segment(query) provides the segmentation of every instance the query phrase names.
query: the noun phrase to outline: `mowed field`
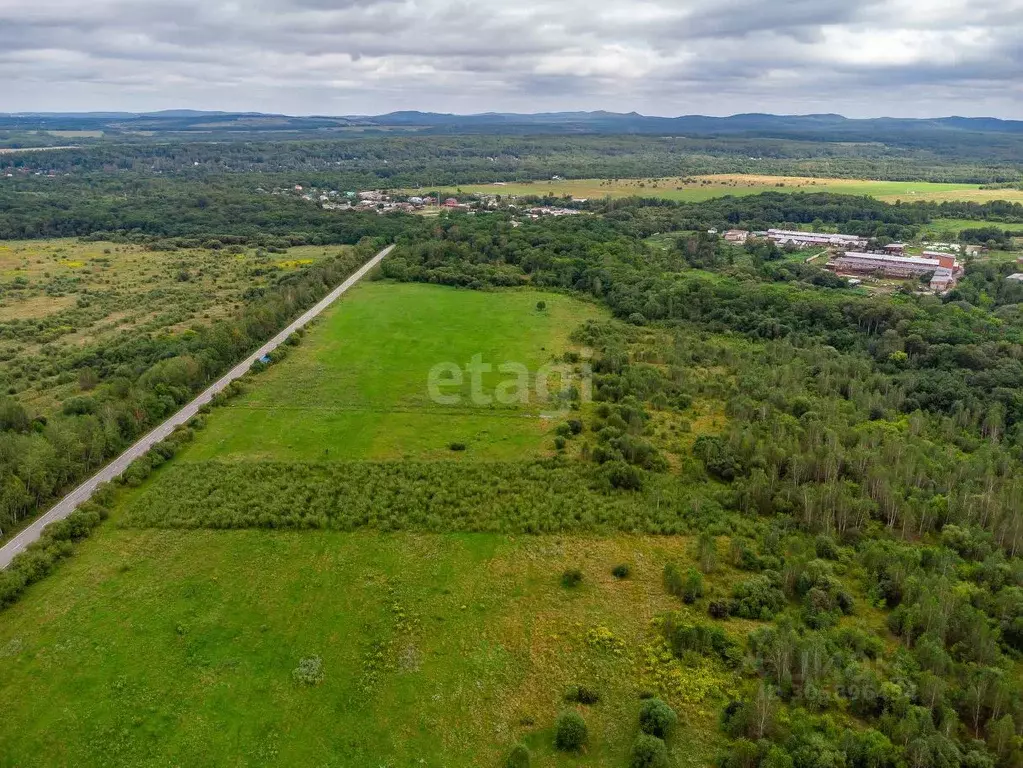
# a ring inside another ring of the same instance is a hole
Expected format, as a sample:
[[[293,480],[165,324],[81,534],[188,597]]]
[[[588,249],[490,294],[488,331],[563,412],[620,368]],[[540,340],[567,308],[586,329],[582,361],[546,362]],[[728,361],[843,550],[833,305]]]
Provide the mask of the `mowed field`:
[[[533,292],[477,293],[433,286],[364,283],[317,323],[288,358],[255,377],[247,394],[211,414],[191,447],[137,489],[124,489],[111,518],[61,567],[0,616],[0,766],[113,765],[428,766],[499,766],[517,741],[529,745],[535,766],[623,766],[637,734],[641,692],[657,692],[678,710],[681,726],[669,746],[678,766],[707,766],[721,746],[718,711],[746,682],[719,661],[702,659],[682,665],[665,647],[653,619],[671,609],[699,616],[665,592],[661,576],[665,563],[693,564],[693,540],[685,537],[378,532],[142,529],[128,526],[127,510],[172,471],[183,475],[205,457],[257,465],[264,458],[329,461],[335,458],[451,457],[449,440],[467,442],[457,461],[537,457],[551,451],[539,401],[510,416],[484,405],[438,406],[423,397],[427,370],[437,361],[465,362],[474,355],[537,366],[567,349],[572,327],[599,314],[595,307],[564,296]],[[552,749],[557,713],[573,706],[583,712],[592,734],[585,753],[563,756]],[[741,573],[723,565],[707,596],[725,596]],[[601,701],[586,707],[564,701],[573,684],[597,690]],[[295,679],[303,659],[318,658],[322,674],[313,686]],[[582,570],[582,585],[565,589],[560,576],[568,567]],[[753,624],[732,620],[726,630],[740,640]],[[629,563],[629,579],[614,579],[611,568]],[[497,373],[484,379],[484,391],[499,383]],[[720,537],[722,560],[729,541]]]
[[[922,200],[934,201],[961,200],[980,202],[995,200],[1023,201],[1023,191],[1008,189],[985,190],[974,184],[887,181],[736,174],[718,174],[705,176],[634,179],[593,179],[540,181],[528,183],[506,183],[458,186],[444,189],[443,194],[498,194],[510,196],[552,195],[591,199],[607,197],[645,196],[690,202],[696,202],[729,195],[740,196],[758,194],[769,191],[782,192],[824,192],[875,197],[888,202]]]
[[[357,286],[347,298],[326,314],[315,331],[280,364],[259,375],[258,384],[218,412],[198,440],[181,454],[180,461],[223,459],[323,460],[342,459],[461,458],[521,459],[549,452],[545,434],[559,422],[543,417],[550,404],[531,395],[526,404],[506,405],[473,401],[471,376],[464,370],[474,357],[494,369],[480,374],[482,396],[493,398],[499,385],[511,378],[498,367],[508,363],[526,366],[531,386],[540,367],[553,362],[571,347],[569,333],[588,319],[604,314],[596,306],[562,295],[529,291],[484,293],[427,285],[372,282]],[[457,403],[436,403],[429,393],[430,370],[445,363],[463,369],[462,385],[443,385],[439,393],[459,399]],[[464,443],[465,451],[451,452],[450,443]]]

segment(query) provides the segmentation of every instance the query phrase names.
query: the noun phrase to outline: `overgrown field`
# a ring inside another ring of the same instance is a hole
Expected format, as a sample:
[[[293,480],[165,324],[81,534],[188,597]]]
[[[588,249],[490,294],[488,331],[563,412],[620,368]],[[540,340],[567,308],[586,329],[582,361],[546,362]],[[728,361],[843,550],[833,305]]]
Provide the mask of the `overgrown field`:
[[[981,202],[994,200],[1023,201],[1023,191],[1012,189],[984,189],[975,184],[925,182],[883,181],[859,179],[788,176],[772,176],[753,174],[715,174],[702,176],[657,178],[573,179],[469,185],[444,188],[444,194],[497,194],[509,196],[569,196],[588,199],[637,196],[654,197],[686,202],[697,202],[727,195],[744,196],[770,191],[781,192],[824,192],[840,194],[871,196],[887,202],[920,200],[936,202],[958,200]]]
[[[396,462],[180,462],[159,473],[126,508],[123,522],[128,526],[189,528],[354,529],[526,533],[627,531],[666,534],[686,532],[690,502],[681,486],[672,479],[651,483],[644,493],[611,493],[600,473],[581,463],[549,460],[536,462],[406,461]]]
[[[586,320],[603,314],[595,305],[559,294],[525,291],[485,293],[425,285],[376,282],[360,285],[320,321],[321,326],[290,354],[287,363],[262,373],[258,386],[231,401],[182,457],[188,461],[206,461],[213,458],[250,458],[282,460],[395,459],[404,457],[521,459],[547,454],[552,447],[544,437],[558,422],[544,415],[555,404],[536,396],[536,373],[546,364],[554,363],[570,348],[569,333]],[[525,403],[502,404],[496,400],[499,385],[515,378],[498,370],[506,362],[526,367],[529,389]],[[431,369],[440,364],[452,364],[462,369],[462,385],[443,384],[437,392],[458,402],[438,403],[432,399],[429,388]],[[475,356],[493,369],[479,374],[479,394],[493,402],[473,401],[471,375],[465,370]],[[465,451],[451,451],[451,443],[461,444]]]
[[[74,362],[85,352],[118,343],[173,333],[237,313],[246,300],[265,291],[273,279],[345,250],[340,247],[304,246],[277,250],[240,246],[155,250],[132,244],[63,239],[42,241],[8,241],[0,244],[0,361],[0,389],[17,397],[32,410],[52,411],[65,398],[89,389],[96,382]]]

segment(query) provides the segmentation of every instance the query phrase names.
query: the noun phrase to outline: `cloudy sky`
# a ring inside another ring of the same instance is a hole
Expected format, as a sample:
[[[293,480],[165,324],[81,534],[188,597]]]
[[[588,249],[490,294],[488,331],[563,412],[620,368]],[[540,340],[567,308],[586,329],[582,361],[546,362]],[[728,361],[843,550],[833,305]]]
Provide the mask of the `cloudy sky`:
[[[0,0],[0,111],[151,110],[173,108],[244,110],[298,114],[373,114],[402,109],[461,112],[607,109],[659,115],[701,114],[838,112],[850,116],[990,115],[1023,119],[1023,0],[453,0]]]

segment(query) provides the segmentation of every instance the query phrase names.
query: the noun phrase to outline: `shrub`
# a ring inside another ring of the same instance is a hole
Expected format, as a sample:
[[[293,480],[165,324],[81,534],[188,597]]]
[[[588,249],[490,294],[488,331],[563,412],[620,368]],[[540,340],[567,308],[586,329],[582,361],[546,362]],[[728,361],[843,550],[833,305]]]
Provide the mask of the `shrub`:
[[[584,686],[571,686],[566,693],[565,700],[571,702],[587,705],[593,705],[600,702],[600,696],[598,692]]]
[[[708,609],[708,613],[712,618],[721,620],[729,618],[730,613],[730,607],[728,601],[724,600],[715,600],[709,602]]]
[[[324,674],[322,660],[319,656],[301,658],[298,666],[292,673],[293,679],[300,684],[310,686],[315,686],[322,682],[325,676]]]
[[[678,566],[673,562],[669,562],[664,566],[663,573],[663,582],[667,592],[675,596],[681,597],[684,587],[684,577]]]
[[[733,538],[730,543],[729,548],[729,554],[732,564],[737,568],[741,570],[752,571],[758,571],[763,570],[764,566],[763,559],[759,557],[754,548],[752,542],[743,539]]]
[[[571,568],[564,571],[561,578],[562,587],[573,588],[579,585],[583,578],[583,574],[581,570],[577,568]]]
[[[554,440],[554,445],[557,451],[561,451],[565,449],[567,444],[565,437],[558,435]]]
[[[153,466],[152,462],[152,458],[149,454],[146,454],[134,460],[118,479],[118,480],[131,487],[138,487],[151,474]]]
[[[681,598],[686,604],[691,604],[703,596],[704,590],[702,574],[696,569],[690,568],[686,572],[682,586],[682,591]]]
[[[715,478],[723,481],[730,482],[745,472],[740,459],[725,439],[718,436],[704,436],[697,437],[693,450],[695,455],[703,462],[708,474]]]
[[[555,745],[556,749],[567,752],[580,750],[588,741],[588,731],[585,721],[579,713],[572,709],[561,714],[558,718],[555,733]]]
[[[637,738],[633,745],[630,762],[630,768],[667,768],[670,764],[665,742],[661,739],[643,732]]]
[[[464,451],[467,449],[467,445],[462,442],[451,442],[448,446],[451,451],[458,452]]]
[[[624,579],[628,578],[631,572],[630,566],[627,564],[618,564],[612,568],[611,574],[617,579]]]
[[[677,622],[680,617],[669,615],[664,622],[663,633],[676,657],[681,658],[689,651],[704,656],[716,656],[727,662],[732,662],[741,657],[741,651],[737,643],[729,638],[719,627],[699,624],[694,625]]]
[[[755,577],[736,585],[733,591],[733,600],[730,606],[730,614],[749,619],[770,620],[777,613],[783,609],[785,604],[785,594],[779,589],[771,575],[766,574]]]
[[[818,558],[829,560],[838,560],[840,555],[838,547],[834,539],[828,536],[820,535],[815,540],[815,551]]]
[[[641,490],[643,485],[643,477],[642,470],[621,460],[616,460],[605,463],[601,468],[603,477],[611,489],[632,490]]]
[[[705,531],[700,534],[697,544],[697,557],[701,571],[705,573],[711,573],[716,570],[717,564],[717,545],[715,537],[709,532]]]
[[[677,714],[669,705],[659,698],[645,700],[641,706],[639,718],[641,730],[645,733],[663,739],[667,738],[677,722]]]
[[[530,753],[527,747],[521,743],[514,746],[508,756],[505,762],[505,768],[529,768],[530,764]]]

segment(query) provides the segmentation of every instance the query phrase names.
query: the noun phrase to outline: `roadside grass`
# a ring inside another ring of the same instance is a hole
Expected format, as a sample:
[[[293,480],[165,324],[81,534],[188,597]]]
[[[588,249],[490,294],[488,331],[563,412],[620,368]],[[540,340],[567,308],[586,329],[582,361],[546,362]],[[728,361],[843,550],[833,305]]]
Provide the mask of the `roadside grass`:
[[[922,200],[936,201],[967,200],[978,202],[993,200],[1023,201],[1023,191],[1010,189],[985,190],[974,184],[890,181],[749,174],[716,174],[703,176],[630,179],[597,179],[555,180],[455,186],[440,189],[443,195],[472,194],[498,194],[504,196],[572,196],[577,198],[596,199],[608,197],[646,196],[688,202],[698,202],[728,195],[739,196],[753,195],[769,191],[784,192],[824,192],[875,197],[888,202]]]
[[[734,672],[710,664],[684,669],[675,662],[649,662],[655,645],[651,619],[663,611],[684,609],[660,584],[666,560],[690,562],[691,542],[685,538],[512,537],[499,535],[131,531],[107,525],[58,573],[33,588],[33,595],[6,612],[0,630],[1,677],[0,762],[7,765],[186,765],[497,766],[516,741],[528,743],[537,766],[622,766],[636,732],[640,690],[657,690],[658,681],[695,680],[686,690],[670,684],[660,693],[679,711],[681,724],[671,749],[678,766],[706,766],[721,743],[715,714],[740,683]],[[567,688],[575,683],[598,690],[601,702],[581,709],[591,729],[590,747],[579,758],[555,755],[551,730]],[[291,674],[302,658],[320,657],[325,679],[316,687],[296,683]],[[560,574],[569,566],[583,569],[583,583],[570,591],[560,585]],[[619,582],[609,572],[616,563],[630,562],[632,574]],[[722,625],[740,640],[745,621]]]
[[[464,443],[470,458],[517,459],[546,454],[545,434],[559,422],[541,416],[550,403],[533,399],[523,406],[473,404],[468,373],[461,386],[444,385],[442,394],[460,396],[459,404],[441,406],[431,400],[428,385],[431,367],[448,362],[464,368],[476,354],[495,369],[481,376],[482,393],[492,397],[497,386],[511,377],[496,368],[506,362],[521,363],[532,374],[570,349],[569,335],[579,324],[605,314],[594,305],[564,295],[532,291],[476,292],[437,286],[380,281],[361,284],[320,319],[316,327],[284,361],[261,374],[249,390],[221,410],[179,460],[206,461],[214,458],[296,460],[451,458],[450,443]],[[537,309],[538,300],[546,303],[544,310]]]

